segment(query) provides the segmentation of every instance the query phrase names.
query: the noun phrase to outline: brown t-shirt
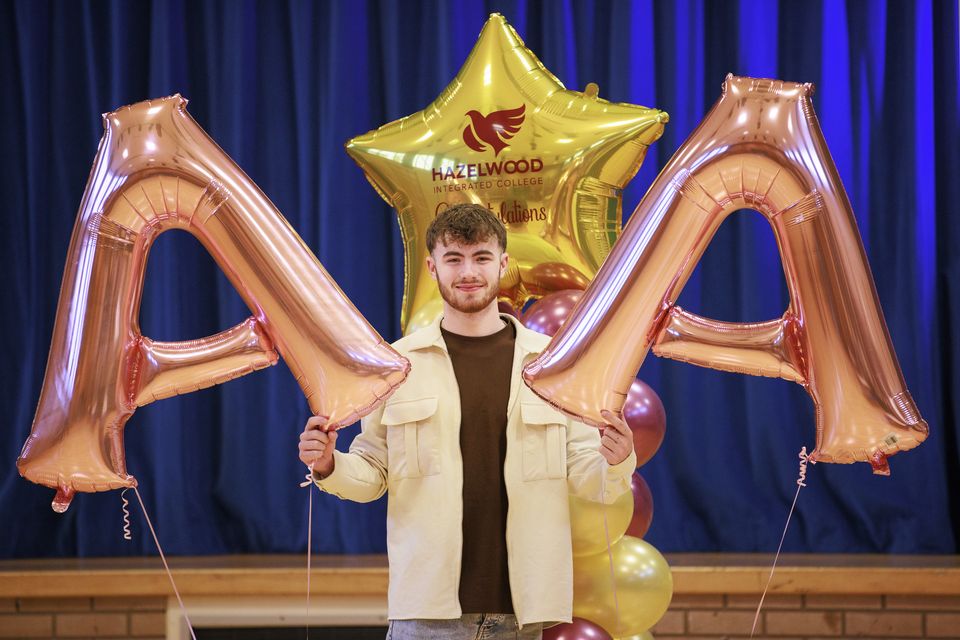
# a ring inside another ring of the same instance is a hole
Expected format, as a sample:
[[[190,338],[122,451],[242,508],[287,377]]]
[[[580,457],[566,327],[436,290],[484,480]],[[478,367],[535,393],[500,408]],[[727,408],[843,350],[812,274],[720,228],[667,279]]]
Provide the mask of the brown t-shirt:
[[[507,406],[509,399],[516,329],[509,323],[502,330],[488,336],[478,337],[459,336],[442,329],[459,388],[461,408],[460,445],[463,462],[463,543],[459,597],[463,613],[513,613],[507,561],[506,526],[508,502],[503,474],[506,451]]]

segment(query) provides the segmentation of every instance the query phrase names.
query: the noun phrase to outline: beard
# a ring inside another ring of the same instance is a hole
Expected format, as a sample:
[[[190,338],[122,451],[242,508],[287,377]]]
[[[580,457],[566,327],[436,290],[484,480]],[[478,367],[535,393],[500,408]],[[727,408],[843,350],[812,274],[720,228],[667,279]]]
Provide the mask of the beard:
[[[462,281],[455,283],[451,286],[447,286],[438,280],[439,290],[442,299],[454,309],[462,313],[476,313],[485,309],[497,298],[499,291],[499,279],[493,286],[481,280],[470,280],[469,284],[478,284],[482,287],[472,292],[467,292],[457,289],[457,285],[466,284]]]

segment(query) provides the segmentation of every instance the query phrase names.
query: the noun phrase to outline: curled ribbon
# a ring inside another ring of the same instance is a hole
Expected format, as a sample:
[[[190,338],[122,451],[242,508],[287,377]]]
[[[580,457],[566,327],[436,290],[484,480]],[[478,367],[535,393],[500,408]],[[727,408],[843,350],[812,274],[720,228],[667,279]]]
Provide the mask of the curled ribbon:
[[[123,517],[123,538],[128,541],[132,541],[132,534],[130,517],[129,506],[129,502],[124,495],[129,488],[125,488],[121,493]]]
[[[798,478],[796,482],[797,488],[790,511],[789,512],[781,538],[771,569],[767,582],[757,608],[751,631],[750,637],[753,638],[759,618],[763,603],[771,583],[783,544],[797,501],[801,488],[806,487],[805,483],[808,463],[812,464],[816,464],[816,460],[811,460],[805,446],[801,448],[798,455],[799,459],[799,471]]]

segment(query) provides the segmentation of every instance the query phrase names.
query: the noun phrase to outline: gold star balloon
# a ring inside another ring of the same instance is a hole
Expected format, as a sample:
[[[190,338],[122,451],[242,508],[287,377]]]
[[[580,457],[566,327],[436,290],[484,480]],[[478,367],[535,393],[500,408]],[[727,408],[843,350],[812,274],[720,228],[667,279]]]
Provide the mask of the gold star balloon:
[[[664,111],[599,99],[596,84],[589,84],[584,92],[570,91],[544,67],[500,14],[491,14],[460,72],[435,101],[423,110],[348,141],[346,148],[381,196],[397,210],[405,252],[405,285],[400,324],[406,334],[431,322],[442,310],[440,296],[426,268],[425,231],[431,220],[448,205],[467,202],[486,205],[507,227],[510,267],[501,282],[501,298],[518,308],[531,299],[562,289],[585,289],[621,232],[621,190],[638,171],[649,145],[659,138],[669,117]]]

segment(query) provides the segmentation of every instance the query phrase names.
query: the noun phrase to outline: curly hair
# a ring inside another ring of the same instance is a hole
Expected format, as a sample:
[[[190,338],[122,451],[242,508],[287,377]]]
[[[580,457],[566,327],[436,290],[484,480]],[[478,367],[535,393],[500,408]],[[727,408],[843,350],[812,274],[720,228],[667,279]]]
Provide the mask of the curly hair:
[[[428,251],[432,252],[438,241],[447,242],[454,241],[469,245],[480,243],[495,237],[502,251],[506,251],[507,237],[506,230],[502,222],[488,209],[482,205],[471,203],[463,203],[451,206],[439,213],[430,224],[426,232],[426,244]]]

